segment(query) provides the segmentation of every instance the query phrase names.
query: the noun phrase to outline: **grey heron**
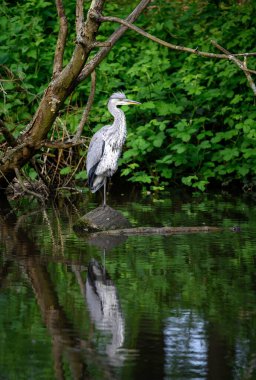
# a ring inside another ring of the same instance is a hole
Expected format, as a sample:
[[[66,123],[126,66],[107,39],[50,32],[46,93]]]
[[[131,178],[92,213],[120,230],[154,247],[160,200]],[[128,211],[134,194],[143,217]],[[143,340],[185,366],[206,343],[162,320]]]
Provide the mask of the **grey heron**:
[[[118,167],[118,160],[121,154],[123,145],[125,143],[127,131],[126,128],[126,120],[124,112],[116,106],[135,104],[141,104],[138,102],[133,100],[127,99],[124,93],[120,92],[116,92],[111,95],[108,102],[108,109],[114,118],[113,124],[104,126],[93,135],[88,150],[86,162],[86,167],[88,178],[88,183],[90,190],[94,193],[104,185],[103,206],[106,207],[106,189],[107,177],[111,177],[116,171]]]

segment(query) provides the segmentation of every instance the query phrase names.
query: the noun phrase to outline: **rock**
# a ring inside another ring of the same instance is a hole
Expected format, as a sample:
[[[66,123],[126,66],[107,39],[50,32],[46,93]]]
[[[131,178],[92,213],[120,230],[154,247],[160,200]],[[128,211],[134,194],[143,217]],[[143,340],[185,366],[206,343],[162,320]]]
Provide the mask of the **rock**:
[[[130,222],[124,217],[122,213],[108,206],[101,206],[86,214],[79,220],[77,225],[74,226],[74,229],[76,232],[87,233],[103,231],[112,230],[131,227]]]

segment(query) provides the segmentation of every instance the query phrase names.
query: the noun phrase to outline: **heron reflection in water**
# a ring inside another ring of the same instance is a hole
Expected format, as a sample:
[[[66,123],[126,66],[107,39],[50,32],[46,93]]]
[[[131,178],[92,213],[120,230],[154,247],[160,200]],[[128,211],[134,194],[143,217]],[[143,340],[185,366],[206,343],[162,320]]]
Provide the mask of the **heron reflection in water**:
[[[121,154],[123,146],[125,142],[127,133],[126,126],[126,120],[124,112],[116,106],[141,104],[138,102],[133,100],[127,99],[124,93],[120,92],[117,92],[112,94],[108,102],[108,110],[114,116],[114,121],[112,125],[107,125],[103,127],[94,134],[91,140],[88,150],[86,163],[86,167],[88,178],[88,184],[90,189],[93,193],[100,189],[104,185],[103,206],[106,207],[106,191],[107,177],[111,177],[116,171],[118,167],[118,160]]]
[[[120,366],[124,360],[124,356],[119,350],[123,346],[125,335],[125,325],[124,318],[122,314],[119,300],[116,287],[103,266],[93,259],[89,263],[88,268],[88,272],[85,289],[86,289],[86,299],[91,318],[97,329],[111,336],[111,342],[106,347],[106,352],[113,365]]]

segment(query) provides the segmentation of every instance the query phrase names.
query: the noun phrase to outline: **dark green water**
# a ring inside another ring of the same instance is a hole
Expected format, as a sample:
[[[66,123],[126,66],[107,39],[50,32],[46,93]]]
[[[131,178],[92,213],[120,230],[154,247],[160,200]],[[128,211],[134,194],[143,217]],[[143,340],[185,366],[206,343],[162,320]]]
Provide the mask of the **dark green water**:
[[[122,211],[134,226],[199,226],[206,225],[224,227],[224,231],[213,233],[182,234],[169,236],[120,236],[112,240],[88,240],[83,236],[78,236],[72,228],[78,217],[95,207],[94,203],[78,202],[63,202],[43,210],[31,201],[13,202],[11,211],[6,205],[2,206],[0,220],[0,379],[16,380],[23,379],[108,379],[151,380],[172,379],[176,380],[205,379],[223,380],[236,379],[256,379],[256,203],[242,197],[207,196],[193,197],[175,194],[156,201],[138,198],[131,200],[111,199],[111,206]],[[237,225],[241,231],[233,232],[229,229]]]

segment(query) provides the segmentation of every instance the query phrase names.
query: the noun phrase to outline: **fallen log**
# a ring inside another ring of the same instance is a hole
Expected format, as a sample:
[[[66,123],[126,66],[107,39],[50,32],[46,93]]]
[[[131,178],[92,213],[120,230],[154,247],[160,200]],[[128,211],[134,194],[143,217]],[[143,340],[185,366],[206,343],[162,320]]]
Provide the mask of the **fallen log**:
[[[99,236],[116,236],[121,235],[125,236],[140,235],[168,235],[186,233],[198,233],[215,232],[219,232],[223,231],[223,228],[211,226],[193,226],[191,227],[182,226],[178,227],[144,227],[124,228],[114,229],[95,232],[92,234],[94,237]]]
[[[164,227],[132,227],[130,223],[119,211],[115,210],[108,206],[101,206],[91,211],[82,217],[74,227],[74,230],[81,235],[89,235],[90,239],[99,238],[114,237],[137,235],[166,235],[190,233],[197,233],[220,232],[224,230],[223,228],[214,226],[184,226],[172,227],[168,226]],[[240,228],[235,226],[230,228],[229,230],[235,232],[240,232]],[[102,245],[99,240],[97,245]]]

